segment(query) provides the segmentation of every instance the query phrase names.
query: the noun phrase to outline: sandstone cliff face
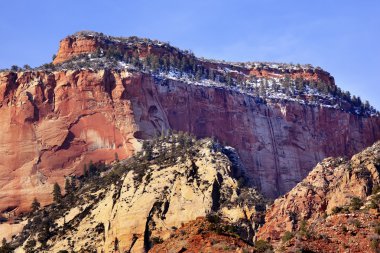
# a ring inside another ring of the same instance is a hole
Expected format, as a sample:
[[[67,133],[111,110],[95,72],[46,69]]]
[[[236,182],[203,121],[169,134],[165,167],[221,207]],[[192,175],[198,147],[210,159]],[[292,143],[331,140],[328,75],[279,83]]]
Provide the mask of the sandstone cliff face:
[[[380,138],[380,118],[364,118],[329,108],[305,106],[294,102],[284,102],[263,104],[257,101],[252,97],[236,92],[219,88],[206,88],[202,86],[188,85],[169,80],[153,87],[158,103],[144,110],[157,111],[157,115],[164,115],[163,122],[167,119],[170,126],[174,129],[191,132],[201,137],[214,136],[221,141],[237,149],[247,169],[249,176],[266,196],[275,197],[291,189],[294,185],[305,177],[313,166],[327,156],[352,155]],[[142,104],[141,95],[136,95],[132,101]]]
[[[301,103],[276,99],[263,100],[244,93],[233,88],[205,86],[200,83],[155,75],[148,71],[140,71],[135,68],[98,68],[94,70],[89,67],[70,70],[63,68],[56,71],[37,70],[22,72],[0,72],[0,114],[1,118],[0,151],[4,154],[0,164],[0,210],[13,209],[17,212],[26,210],[36,195],[44,205],[49,202],[53,182],[63,183],[63,176],[82,173],[83,165],[91,161],[113,161],[116,155],[120,158],[130,157],[140,147],[139,140],[150,138],[167,129],[187,131],[201,137],[214,136],[221,142],[236,147],[252,181],[267,197],[275,197],[286,192],[306,176],[313,166],[327,156],[352,155],[380,138],[380,120],[378,116],[364,117],[327,106],[309,106]],[[145,58],[148,54],[168,58],[185,52],[165,44],[136,39],[120,39],[89,32],[67,37],[62,41],[54,63],[57,64],[71,60],[77,56],[91,54],[98,51],[113,50]],[[192,56],[193,61],[207,69],[220,72],[227,68],[230,76],[244,79],[265,77],[282,78],[286,75],[293,79],[300,78],[306,80],[322,81],[327,85],[335,87],[334,80],[328,73],[318,68],[302,68],[255,63],[243,65],[198,59]],[[102,64],[104,59],[98,59]]]
[[[57,252],[61,250],[80,252],[146,252],[158,241],[165,240],[178,228],[184,223],[194,220],[198,217],[203,217],[212,212],[217,212],[232,224],[243,220],[247,221],[248,226],[254,226],[252,218],[255,213],[255,205],[259,203],[261,196],[253,189],[244,189],[239,186],[237,180],[233,175],[240,172],[226,156],[213,147],[211,140],[200,140],[192,144],[190,155],[185,155],[187,148],[183,153],[182,158],[174,157],[178,161],[171,161],[172,157],[165,160],[160,159],[166,154],[161,153],[151,161],[144,171],[137,168],[142,162],[123,168],[121,164],[115,165],[113,170],[105,172],[104,178],[117,178],[116,182],[108,185],[104,183],[109,181],[98,179],[85,183],[76,196],[77,201],[73,207],[67,206],[67,197],[61,206],[51,208],[41,212],[29,221],[30,224],[36,223],[39,215],[43,217],[54,217],[49,228],[50,237],[45,247],[39,248],[38,252]],[[30,225],[23,230],[27,234],[21,239],[21,243],[39,238],[43,232],[32,228],[40,224]],[[172,140],[165,144],[171,151],[174,144],[179,149],[179,144]],[[242,199],[241,192],[247,192],[250,200]],[[55,215],[63,209],[63,215]],[[23,252],[21,245],[16,251]],[[253,231],[251,227],[247,230]],[[244,247],[245,243],[240,242]]]
[[[259,229],[258,237],[278,244],[286,231],[295,232],[309,227],[308,238],[302,242],[298,242],[298,246],[303,245],[318,252],[344,252],[346,248],[353,252],[372,252],[370,245],[380,242],[375,230],[380,221],[379,210],[380,206],[378,188],[380,184],[380,143],[378,142],[354,156],[348,162],[341,158],[328,158],[316,166],[304,180],[284,196],[276,200],[266,213],[264,226]]]
[[[272,102],[264,104],[250,96],[224,88],[198,86],[174,80],[158,80],[147,74],[122,70],[104,70],[96,71],[83,69],[51,72],[4,72],[0,74],[0,94],[2,125],[3,130],[0,134],[0,149],[4,155],[0,163],[0,209],[11,206],[20,207],[19,211],[25,210],[30,204],[33,197],[38,195],[42,203],[48,203],[53,181],[63,183],[63,176],[82,173],[83,164],[92,161],[112,161],[116,152],[121,159],[130,156],[140,148],[137,140],[152,137],[166,128],[191,132],[199,137],[212,136],[231,146],[236,147],[246,168],[249,176],[266,196],[274,197],[290,189],[305,176],[314,165],[327,156],[350,155],[367,146],[380,138],[380,119],[376,117],[362,117],[331,108],[306,106],[295,102]]]
[[[107,161],[114,160],[116,152],[122,158],[132,155],[136,144],[133,137],[135,129],[133,114],[130,102],[122,98],[124,87],[133,80],[129,72],[115,75],[108,71],[101,71],[95,72],[86,70],[49,73],[45,72],[0,73],[0,98],[1,104],[0,113],[1,117],[0,150],[3,156],[0,162],[0,209],[10,206],[20,207],[19,211],[25,210],[30,204],[33,197],[38,197],[43,204],[50,202],[51,185],[55,181],[62,183],[64,176],[81,173],[84,164],[91,160],[95,162],[100,160]]]

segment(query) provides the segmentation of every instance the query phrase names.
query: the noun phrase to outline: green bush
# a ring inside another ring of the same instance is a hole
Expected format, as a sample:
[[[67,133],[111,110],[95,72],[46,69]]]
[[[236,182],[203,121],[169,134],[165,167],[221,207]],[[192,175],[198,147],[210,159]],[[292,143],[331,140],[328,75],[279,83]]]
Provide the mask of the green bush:
[[[380,223],[377,223],[374,227],[374,232],[378,235],[380,235]]]
[[[288,231],[286,231],[282,237],[282,241],[285,242],[289,241],[290,240],[294,237],[294,234],[292,232]]]
[[[353,197],[351,200],[350,207],[354,210],[359,210],[360,208],[363,204],[362,200],[361,199],[357,197]]]
[[[221,222],[220,221],[220,217],[216,214],[210,213],[211,214],[207,214],[206,217],[207,221],[214,224],[217,223]]]
[[[256,240],[255,247],[256,251],[254,252],[261,253],[266,253],[273,252],[273,246],[271,245],[266,241],[262,240],[258,240],[257,242]]]

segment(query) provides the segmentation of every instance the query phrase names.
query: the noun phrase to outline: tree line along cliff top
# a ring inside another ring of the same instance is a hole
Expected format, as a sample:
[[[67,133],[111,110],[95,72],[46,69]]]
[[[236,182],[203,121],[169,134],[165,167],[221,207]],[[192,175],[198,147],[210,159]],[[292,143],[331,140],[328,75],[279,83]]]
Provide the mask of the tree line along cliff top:
[[[168,43],[134,36],[128,37],[118,37],[108,36],[101,33],[89,31],[81,31],[67,37],[60,41],[60,45],[57,55],[53,55],[53,62],[32,69],[28,64],[22,68],[15,66],[11,66],[11,71],[63,71],[73,69],[113,69],[143,72],[153,75],[157,79],[172,79],[192,84],[208,86],[217,86],[236,90],[259,98],[261,102],[276,101],[295,101],[300,103],[338,109],[360,115],[367,116],[378,116],[378,111],[367,102],[362,101],[359,97],[351,95],[348,91],[344,91],[335,85],[334,79],[330,74],[319,67],[314,67],[309,64],[304,65],[296,64],[261,62],[230,62],[207,59],[196,57],[190,50],[182,50],[172,46]]]

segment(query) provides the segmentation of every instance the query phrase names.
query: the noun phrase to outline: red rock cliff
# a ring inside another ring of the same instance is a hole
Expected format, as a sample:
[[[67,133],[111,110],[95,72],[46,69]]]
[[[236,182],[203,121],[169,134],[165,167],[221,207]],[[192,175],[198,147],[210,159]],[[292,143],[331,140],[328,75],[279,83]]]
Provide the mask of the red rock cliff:
[[[35,196],[45,203],[49,202],[52,185],[55,181],[62,183],[64,175],[79,174],[83,171],[83,164],[92,161],[112,161],[117,153],[120,158],[129,157],[139,146],[135,138],[148,138],[168,128],[192,132],[198,136],[214,136],[229,145],[236,147],[246,167],[249,176],[267,196],[275,196],[288,190],[305,177],[311,168],[325,156],[350,155],[380,139],[380,119],[375,117],[365,118],[333,109],[304,106],[294,102],[266,104],[257,103],[252,97],[221,88],[197,86],[169,80],[157,84],[150,75],[120,71],[106,71],[76,70],[78,71],[37,72],[4,72],[0,74],[0,111],[2,130],[0,134],[0,147],[3,157],[0,162],[0,209],[12,206],[28,207]]]
[[[169,45],[160,43],[152,44],[146,43],[146,40],[140,40],[136,43],[127,43],[118,38],[110,37],[97,33],[82,33],[80,32],[67,37],[60,42],[60,46],[56,57],[53,62],[55,65],[72,59],[76,56],[94,53],[100,50],[105,51],[110,48],[117,50],[122,54],[129,53],[138,53],[138,55],[144,57],[148,54],[155,55],[159,57],[170,54],[181,54],[180,50]],[[286,75],[293,79],[300,78],[306,80],[319,81],[319,80],[331,86],[335,86],[334,78],[327,72],[319,68],[314,69],[310,67],[306,68],[299,68],[287,66],[275,66],[276,64],[267,64],[257,63],[252,66],[246,66],[239,64],[233,64],[222,62],[215,62],[197,59],[199,65],[201,65],[208,69],[229,68],[236,70],[249,76],[254,76],[258,78],[262,77],[267,78],[284,78]]]
[[[304,178],[313,166],[327,156],[352,155],[380,138],[380,117],[363,117],[332,108],[305,105],[295,102],[258,102],[257,98],[221,87],[206,87],[169,79],[156,82],[152,75],[126,69],[104,70],[85,69],[75,70],[8,72],[0,72],[0,114],[1,118],[0,151],[3,155],[0,161],[0,210],[10,206],[27,208],[35,196],[43,203],[50,202],[52,185],[55,181],[62,183],[66,175],[81,174],[85,163],[101,161],[113,161],[116,153],[121,159],[129,156],[141,146],[137,140],[151,137],[168,128],[191,132],[200,137],[213,136],[237,149],[252,180],[266,196],[274,197],[287,191]],[[112,47],[122,51],[133,50],[141,55],[152,53],[159,56],[167,53],[167,45],[136,43],[131,45],[115,40],[104,40],[103,36],[77,35],[63,39],[54,63],[58,64],[81,54],[86,54]],[[330,85],[334,85],[334,79],[326,72],[318,70],[272,68],[268,65],[249,68],[197,59],[207,68],[227,68],[251,75],[260,76],[281,76],[288,75],[292,78],[323,80]],[[178,53],[178,49],[171,49],[170,53]]]

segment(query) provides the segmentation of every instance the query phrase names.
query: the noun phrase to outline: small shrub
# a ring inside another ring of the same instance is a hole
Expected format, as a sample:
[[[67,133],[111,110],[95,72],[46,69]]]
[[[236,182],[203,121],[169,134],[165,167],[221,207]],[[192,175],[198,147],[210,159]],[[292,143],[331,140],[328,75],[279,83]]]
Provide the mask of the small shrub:
[[[360,228],[362,225],[360,221],[356,219],[355,218],[352,222],[352,223],[356,228]]]
[[[371,249],[375,252],[378,253],[380,253],[380,239],[376,238],[372,238],[374,239],[371,239],[370,244]]]
[[[351,200],[350,206],[352,209],[353,210],[359,210],[360,208],[363,204],[362,200],[361,199],[357,197],[353,197]]]
[[[255,247],[256,251],[254,252],[261,253],[266,253],[273,252],[273,246],[268,243],[267,241],[263,240],[259,240],[255,243]]]
[[[220,222],[220,218],[217,214],[209,213],[211,214],[207,214],[206,217],[207,221],[211,223],[215,224]]]
[[[374,232],[378,235],[380,235],[380,223],[379,223],[377,224],[376,224],[374,228]]]
[[[380,185],[374,185],[372,189],[372,194],[376,194],[380,192]]]
[[[302,236],[306,236],[304,237],[310,238],[311,236],[311,234],[307,226],[307,222],[304,220],[303,220],[300,225],[299,230],[299,234]]]
[[[155,244],[159,244],[163,243],[163,239],[160,237],[152,237],[151,241],[152,239],[152,244],[155,245]]]
[[[288,231],[286,231],[282,237],[282,242],[284,242],[284,243],[290,240],[294,237],[294,234],[292,232]]]

